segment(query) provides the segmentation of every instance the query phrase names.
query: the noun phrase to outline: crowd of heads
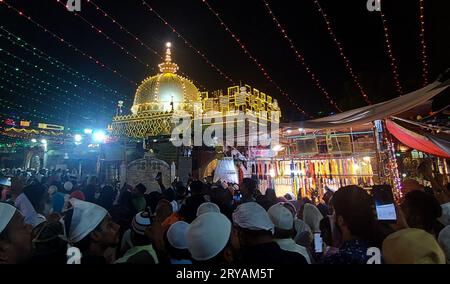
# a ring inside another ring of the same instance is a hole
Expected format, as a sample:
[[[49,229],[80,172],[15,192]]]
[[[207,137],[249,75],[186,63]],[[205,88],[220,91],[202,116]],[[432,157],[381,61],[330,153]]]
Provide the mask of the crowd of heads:
[[[262,195],[258,180],[246,178],[238,185],[225,182],[207,183],[197,180],[191,180],[186,183],[175,181],[167,187],[158,179],[159,188],[148,188],[143,184],[117,186],[101,185],[95,177],[81,181],[64,171],[42,172],[3,171],[2,175],[11,176],[11,184],[2,186],[2,201],[0,205],[0,263],[47,263],[118,264],[122,263],[143,264],[261,264],[266,265],[323,263],[327,264],[402,263],[446,263],[450,257],[450,195],[444,187],[428,192],[419,187],[410,189],[396,205],[397,220],[392,225],[377,220],[374,199],[369,191],[354,185],[340,188],[336,191],[326,190],[319,203],[304,197],[296,197],[289,193],[278,197],[276,191],[269,188]],[[369,251],[375,247],[380,251],[379,260],[372,261]]]

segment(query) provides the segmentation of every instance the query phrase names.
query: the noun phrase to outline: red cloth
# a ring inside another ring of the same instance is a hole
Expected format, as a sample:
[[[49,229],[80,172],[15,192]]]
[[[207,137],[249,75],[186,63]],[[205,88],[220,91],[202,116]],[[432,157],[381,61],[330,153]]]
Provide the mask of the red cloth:
[[[242,168],[243,167],[242,164],[239,168],[238,173],[239,171],[239,184],[242,184],[244,177],[244,172]]]
[[[426,137],[424,136],[409,130],[397,124],[390,120],[386,120],[386,126],[389,132],[394,136],[402,143],[411,148],[416,149],[423,152],[437,156],[449,159],[450,157],[445,151]]]
[[[80,200],[85,201],[85,196],[83,192],[78,190],[76,191],[75,191],[72,193],[70,195],[71,198],[75,198]]]

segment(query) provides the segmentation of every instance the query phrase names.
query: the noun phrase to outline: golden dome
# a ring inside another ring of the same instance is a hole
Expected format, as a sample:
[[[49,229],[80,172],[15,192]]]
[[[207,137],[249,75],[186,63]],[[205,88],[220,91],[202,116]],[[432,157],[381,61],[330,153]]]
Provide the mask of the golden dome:
[[[158,65],[160,69],[160,74],[146,78],[137,89],[131,110],[133,114],[143,113],[145,112],[156,113],[168,111],[192,110],[192,102],[201,102],[201,97],[198,89],[190,80],[176,74],[178,70],[178,65],[172,62],[171,57],[170,43],[167,43],[165,62]]]

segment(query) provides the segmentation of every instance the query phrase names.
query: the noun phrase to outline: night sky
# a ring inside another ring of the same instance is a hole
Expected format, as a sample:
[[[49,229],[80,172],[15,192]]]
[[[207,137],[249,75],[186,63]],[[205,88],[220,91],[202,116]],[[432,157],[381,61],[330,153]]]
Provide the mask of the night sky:
[[[136,86],[78,53],[2,3],[0,3],[0,84],[1,114],[3,118],[10,117],[68,125],[75,128],[104,127],[110,122],[117,100],[124,99],[126,109],[131,108]],[[78,13],[122,47],[123,51],[55,0],[3,0],[58,36],[88,55],[94,57],[126,77],[138,83],[150,75],[155,75],[161,59],[112,22],[86,0],[82,0],[82,11]],[[211,0],[207,1],[280,87],[309,114],[316,117],[336,112],[308,76],[273,21],[262,0]],[[284,122],[305,119],[262,74],[256,66],[223,28],[202,0],[145,0],[171,25],[214,64],[237,82],[246,83],[277,98],[282,108]],[[394,82],[386,49],[380,13],[366,11],[366,0],[319,0],[328,17],[331,25],[364,89],[372,102],[378,102],[398,96]],[[270,7],[323,86],[341,109],[345,110],[366,105],[358,89],[349,76],[335,44],[328,33],[326,25],[313,0],[289,1],[268,1]],[[92,0],[102,9],[149,47],[164,55],[164,42],[171,41],[173,45],[173,57],[181,72],[193,80],[201,91],[224,89],[232,84],[212,68],[179,38],[139,0]],[[405,93],[423,86],[418,0],[384,0],[382,8],[386,17],[393,52],[397,62],[400,83]],[[425,35],[431,82],[450,65],[450,22],[448,1],[425,0]],[[31,45],[24,45],[29,49],[36,48],[45,53],[39,57],[18,45],[18,41],[9,32]],[[42,58],[48,56],[63,63],[66,69],[62,70]],[[83,75],[102,84],[98,87],[82,79]],[[79,74],[66,72],[67,68]]]

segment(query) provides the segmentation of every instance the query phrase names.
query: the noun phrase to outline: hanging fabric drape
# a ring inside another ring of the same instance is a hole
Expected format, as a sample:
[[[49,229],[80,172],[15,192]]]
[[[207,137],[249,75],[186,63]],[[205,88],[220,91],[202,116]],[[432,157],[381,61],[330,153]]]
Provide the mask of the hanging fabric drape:
[[[425,153],[431,154],[436,156],[445,158],[450,159],[450,154],[448,153],[432,140],[425,136],[407,129],[394,122],[390,120],[386,120],[386,126],[389,132],[395,137],[402,143],[411,148],[416,149]]]
[[[327,117],[307,121],[303,121],[283,124],[282,127],[296,129],[300,128],[309,129],[336,129],[352,127],[370,123],[377,120],[381,120],[402,113],[425,103],[446,89],[450,84],[450,79],[442,77],[434,82],[420,89],[384,102],[348,111]],[[448,76],[449,74],[444,75]]]

